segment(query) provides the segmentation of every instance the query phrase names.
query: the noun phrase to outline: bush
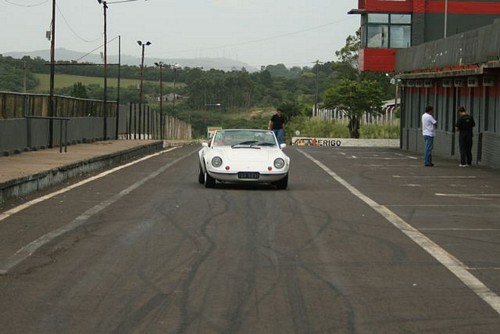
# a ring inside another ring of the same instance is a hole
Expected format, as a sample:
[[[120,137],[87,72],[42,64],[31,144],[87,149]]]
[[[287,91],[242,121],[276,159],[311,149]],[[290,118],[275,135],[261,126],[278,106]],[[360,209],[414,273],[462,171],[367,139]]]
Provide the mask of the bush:
[[[363,124],[360,129],[361,138],[372,139],[400,139],[400,129],[399,124],[380,125],[374,124]]]
[[[317,119],[306,117],[296,117],[290,122],[286,124],[286,135],[290,140],[292,136],[297,136],[296,131],[300,132],[299,136],[308,137],[331,138],[345,138],[349,136],[347,126],[341,122],[329,121],[325,121]]]
[[[287,140],[291,140],[292,136],[327,138],[349,138],[349,132],[346,121],[328,121],[310,118],[308,117],[296,117],[290,122],[286,124],[285,132]],[[362,124],[360,130],[360,138],[371,139],[398,139],[400,136],[400,132],[399,121],[395,121],[391,124],[384,125],[374,124]],[[297,129],[300,133],[298,136],[296,133]]]

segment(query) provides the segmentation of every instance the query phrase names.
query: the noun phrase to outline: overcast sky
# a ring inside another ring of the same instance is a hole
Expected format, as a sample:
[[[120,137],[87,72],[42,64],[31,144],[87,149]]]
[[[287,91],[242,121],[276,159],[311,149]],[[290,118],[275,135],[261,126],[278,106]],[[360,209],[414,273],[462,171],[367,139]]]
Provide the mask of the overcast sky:
[[[163,59],[176,58],[220,57],[235,59],[256,67],[282,63],[288,66],[310,66],[315,60],[326,61],[336,60],[334,53],[345,45],[346,37],[355,33],[360,24],[359,15],[347,15],[348,10],[357,7],[358,0],[138,0],[134,1],[120,0],[109,0],[107,14],[108,55],[118,55],[118,37],[120,34],[122,55],[140,56],[141,49],[137,44],[137,40],[152,42],[146,49],[146,56]],[[41,50],[50,49],[50,43],[45,36],[51,25],[52,9],[52,0],[0,0],[0,53]],[[98,53],[102,51],[103,35],[103,7],[95,0],[57,0],[56,19],[56,47],[77,51]]]

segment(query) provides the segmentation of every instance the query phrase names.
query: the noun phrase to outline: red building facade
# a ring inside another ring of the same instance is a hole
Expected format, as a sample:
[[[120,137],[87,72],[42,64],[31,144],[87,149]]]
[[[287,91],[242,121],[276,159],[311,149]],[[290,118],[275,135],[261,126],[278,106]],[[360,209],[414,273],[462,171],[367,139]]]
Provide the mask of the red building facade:
[[[361,48],[359,56],[359,68],[363,71],[376,71],[393,72],[396,79],[396,93],[399,97],[401,138],[401,149],[423,153],[423,143],[421,129],[421,116],[426,106],[433,105],[438,124],[433,154],[456,159],[458,164],[458,142],[454,126],[457,118],[457,109],[462,106],[476,119],[476,126],[474,130],[473,163],[500,168],[500,0],[359,0],[357,9],[350,10],[350,14],[361,14]]]
[[[396,54],[397,50],[444,38],[490,24],[500,15],[500,0],[485,0],[481,1],[467,0],[359,0],[357,8],[348,13],[361,15],[361,43],[362,47],[359,54],[359,68],[363,71],[378,71],[391,72],[395,71]]]

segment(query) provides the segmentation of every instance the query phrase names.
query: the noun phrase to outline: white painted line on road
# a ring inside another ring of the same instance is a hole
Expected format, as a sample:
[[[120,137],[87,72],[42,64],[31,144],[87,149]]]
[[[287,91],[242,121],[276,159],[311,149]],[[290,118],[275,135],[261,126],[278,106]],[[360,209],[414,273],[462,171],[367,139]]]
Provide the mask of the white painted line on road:
[[[467,267],[459,260],[424,235],[393,212],[386,207],[381,205],[362,193],[339,176],[322,163],[303,151],[299,149],[297,150],[312,161],[343,186],[390,222],[397,228],[433,257],[450,271],[477,295],[493,308],[500,315],[500,297],[492,291],[482,282],[467,270]]]
[[[500,194],[485,194],[487,193],[477,194],[469,193],[453,194],[435,193],[436,196],[449,197],[500,197]]]
[[[443,227],[441,228],[421,228],[418,230],[435,231],[479,231],[481,232],[486,231],[500,231],[500,229],[486,228],[449,228]]]
[[[25,203],[16,207],[6,211],[0,214],[0,222],[8,217],[34,205],[56,196],[64,193],[71,190],[98,179],[122,169],[130,166],[153,157],[160,155],[176,149],[176,147],[174,147],[141,158],[133,161],[124,165],[116,167],[89,178],[54,192]]]
[[[407,160],[406,158],[402,157],[383,157],[375,156],[372,156],[368,157],[363,157],[360,159],[367,160],[382,160],[386,161],[399,160]],[[357,158],[356,156],[355,158]]]
[[[57,237],[74,229],[86,223],[88,219],[122,198],[152,179],[156,177],[175,164],[193,153],[193,151],[163,166],[156,171],[128,187],[112,197],[89,209],[69,223],[38,238],[20,249],[13,255],[7,259],[0,262],[0,275],[4,275],[8,273],[9,270],[29,257],[38,249]],[[101,177],[110,174],[109,172],[115,171],[164,153],[175,148],[156,153],[132,162],[126,165],[118,167],[110,171],[99,174],[94,179],[102,175]]]
[[[414,160],[415,160],[419,159],[416,157],[403,154],[399,153],[395,153],[395,155],[403,157]]]
[[[440,175],[442,176],[432,175],[403,175],[405,176],[399,175],[392,175],[393,178],[423,178],[430,179],[434,178],[443,179],[473,179],[478,178],[475,176],[446,176]]]
[[[480,203],[482,204],[459,204],[461,205],[455,204],[392,204],[389,206],[394,207],[472,207],[477,208],[481,207],[488,208],[496,208],[499,206],[495,204],[486,204]]]

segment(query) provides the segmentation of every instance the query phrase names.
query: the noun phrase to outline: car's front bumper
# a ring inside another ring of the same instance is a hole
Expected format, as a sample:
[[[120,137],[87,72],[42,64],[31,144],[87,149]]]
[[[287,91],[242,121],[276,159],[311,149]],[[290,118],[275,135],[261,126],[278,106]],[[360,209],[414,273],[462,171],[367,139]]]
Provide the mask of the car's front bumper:
[[[288,171],[284,171],[277,173],[263,173],[255,172],[258,173],[258,178],[241,178],[238,172],[216,172],[208,170],[208,174],[215,179],[219,181],[227,182],[250,183],[270,183],[278,181],[284,178],[288,175]],[[250,173],[255,173],[254,171]]]

